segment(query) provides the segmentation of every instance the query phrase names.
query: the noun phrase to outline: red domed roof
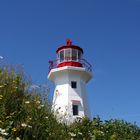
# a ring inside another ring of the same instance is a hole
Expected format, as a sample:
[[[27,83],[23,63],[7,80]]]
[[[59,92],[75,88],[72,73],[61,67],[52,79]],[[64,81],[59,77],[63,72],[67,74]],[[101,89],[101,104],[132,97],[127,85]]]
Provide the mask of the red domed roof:
[[[83,49],[81,47],[74,45],[72,45],[72,43],[70,39],[67,39],[67,44],[58,48],[56,51],[56,53],[57,53],[62,50],[65,49],[70,48],[80,50],[83,54]]]

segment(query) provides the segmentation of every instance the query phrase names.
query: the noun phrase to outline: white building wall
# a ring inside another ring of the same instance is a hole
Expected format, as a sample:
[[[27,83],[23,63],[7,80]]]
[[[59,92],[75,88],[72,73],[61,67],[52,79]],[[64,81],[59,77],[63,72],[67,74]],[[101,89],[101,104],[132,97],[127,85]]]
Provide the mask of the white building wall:
[[[79,112],[79,116],[82,117],[84,116],[84,108],[82,107],[84,107],[83,103],[82,94],[86,94],[87,93],[82,93],[80,82],[81,76],[80,72],[79,75],[76,71],[76,73],[72,71],[70,72],[69,73],[69,86],[68,93],[69,91],[68,98],[68,102],[71,103],[71,108],[72,106],[72,101],[75,100],[80,102],[78,105]],[[77,83],[77,88],[71,88],[71,81],[76,81]],[[77,116],[73,116],[72,112],[73,113],[72,111],[70,112],[73,117],[75,118]]]
[[[69,85],[67,81],[68,81],[68,77],[66,73],[62,73],[58,74],[55,78],[54,83],[55,83],[55,87],[53,101],[53,108],[55,112],[56,110],[58,114],[59,111],[60,115],[61,113],[63,116],[66,111],[66,106],[68,106],[68,87]]]
[[[54,75],[50,79],[54,82],[56,87],[55,86],[53,101],[53,109],[57,115],[57,116],[65,118],[67,122],[73,122],[73,120],[77,117],[81,117],[85,116],[90,117],[89,115],[87,98],[86,87],[86,83],[87,81],[85,77],[90,75],[82,68],[78,68],[78,70],[75,70],[75,67],[64,67],[62,68],[57,68],[53,71],[49,73],[52,73],[47,77],[51,76],[51,74]],[[79,111],[78,116],[73,116],[72,104],[74,104],[73,101],[79,101],[78,106]],[[71,85],[71,81],[76,81],[77,83],[77,88],[72,88]]]
[[[81,90],[83,102],[84,106],[84,110],[85,116],[89,117],[90,119],[91,115],[90,114],[88,101],[87,96],[88,93],[86,91],[86,84],[82,79],[80,83],[82,84],[80,84],[81,88],[80,87]],[[85,93],[86,93],[86,94],[85,95]]]

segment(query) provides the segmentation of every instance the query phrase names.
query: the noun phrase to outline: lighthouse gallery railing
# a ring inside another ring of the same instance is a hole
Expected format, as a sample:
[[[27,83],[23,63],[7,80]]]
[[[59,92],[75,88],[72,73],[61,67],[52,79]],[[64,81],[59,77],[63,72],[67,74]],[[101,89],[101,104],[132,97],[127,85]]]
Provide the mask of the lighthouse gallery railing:
[[[76,61],[74,62],[78,62],[81,63],[83,68],[85,68],[88,72],[92,72],[92,66],[87,60],[83,59],[79,59]],[[66,62],[71,60],[66,60],[61,62],[60,59],[55,59],[57,60],[53,60],[49,61],[49,65],[50,63],[49,68],[49,73],[52,69],[57,68],[59,67],[57,66],[61,63]]]

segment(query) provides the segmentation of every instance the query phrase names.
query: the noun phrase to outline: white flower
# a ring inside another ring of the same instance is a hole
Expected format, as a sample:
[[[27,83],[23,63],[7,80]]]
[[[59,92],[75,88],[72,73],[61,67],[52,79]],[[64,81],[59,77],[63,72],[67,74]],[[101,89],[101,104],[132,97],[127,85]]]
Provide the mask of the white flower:
[[[104,132],[100,131],[102,135],[103,133],[104,135]]]
[[[47,119],[48,119],[48,116],[44,117]]]
[[[4,87],[2,86],[4,85],[0,85],[0,88]]]
[[[29,101],[25,101],[25,104],[29,104],[30,102]]]
[[[40,104],[40,101],[36,101],[37,104]]]
[[[18,137],[16,137],[16,140],[22,140]]]
[[[5,132],[0,134],[7,136],[9,134]]]
[[[32,126],[28,125],[28,128],[32,128]]]
[[[0,128],[1,133],[4,133],[5,131],[5,129]]]
[[[44,105],[39,105],[42,107],[44,107]]]
[[[24,123],[21,124],[22,127],[26,127],[28,125]]]
[[[80,132],[77,133],[80,135],[82,135],[82,133]]]
[[[73,137],[77,136],[76,135],[76,134],[70,132],[69,134]]]
[[[29,119],[30,120],[32,120],[31,116]]]

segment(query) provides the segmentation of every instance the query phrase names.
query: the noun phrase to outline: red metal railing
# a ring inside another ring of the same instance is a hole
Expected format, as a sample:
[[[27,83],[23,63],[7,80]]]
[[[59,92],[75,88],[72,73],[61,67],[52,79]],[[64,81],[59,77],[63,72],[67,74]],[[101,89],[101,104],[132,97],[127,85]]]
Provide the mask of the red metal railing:
[[[65,58],[65,61],[64,60],[62,61],[59,59],[49,61],[49,65],[50,63],[49,67],[49,71],[50,73],[51,69],[57,68],[59,64],[64,63],[62,62],[71,62],[69,61],[74,62],[78,62],[82,64],[82,67],[87,68],[85,69],[89,72],[92,72],[92,66],[87,60],[83,59],[79,59],[76,61],[72,59],[68,58]]]

